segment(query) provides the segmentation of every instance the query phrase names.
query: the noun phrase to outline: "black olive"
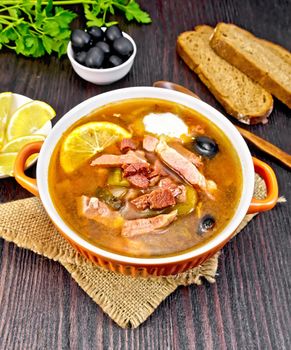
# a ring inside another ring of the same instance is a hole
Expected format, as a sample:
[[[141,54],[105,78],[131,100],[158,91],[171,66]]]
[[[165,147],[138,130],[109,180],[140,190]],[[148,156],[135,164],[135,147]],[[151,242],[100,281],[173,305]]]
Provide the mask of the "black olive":
[[[79,51],[84,50],[88,48],[90,44],[90,35],[84,31],[79,29],[76,29],[72,31],[71,36],[71,40],[72,46],[75,51]]]
[[[81,52],[77,52],[74,57],[77,62],[83,65],[85,64],[85,62],[87,54],[85,51],[79,51]]]
[[[123,60],[119,57],[115,55],[113,55],[109,57],[108,60],[108,65],[109,69],[111,67],[115,67],[121,65],[123,62]]]
[[[115,40],[121,37],[122,37],[122,33],[119,27],[115,25],[106,29],[105,33],[105,37],[107,41],[111,43]]]
[[[194,141],[194,148],[197,152],[199,154],[203,156],[208,158],[212,158],[217,154],[218,150],[218,146],[216,142],[212,139],[208,137],[204,136],[198,136],[200,137],[196,137]]]
[[[109,44],[105,42],[101,41],[99,42],[97,42],[96,47],[98,47],[103,50],[104,54],[107,56],[109,56],[111,52],[111,50]]]
[[[213,229],[215,225],[215,220],[213,216],[209,215],[205,215],[201,220],[199,224],[198,230],[198,234],[202,235],[202,234],[207,232]]]
[[[87,31],[89,35],[90,35],[94,42],[100,41],[103,40],[104,34],[104,33],[101,28],[100,28],[96,26],[92,26],[94,27],[89,27]]]
[[[89,48],[95,46],[95,42],[91,37],[89,44]]]
[[[87,67],[94,68],[99,68],[102,66],[104,59],[104,51],[97,47],[92,47],[87,53],[85,63]]]
[[[132,54],[133,50],[133,46],[131,42],[126,38],[122,37],[117,39],[113,42],[113,48],[115,52],[119,55],[123,56],[128,57]]]

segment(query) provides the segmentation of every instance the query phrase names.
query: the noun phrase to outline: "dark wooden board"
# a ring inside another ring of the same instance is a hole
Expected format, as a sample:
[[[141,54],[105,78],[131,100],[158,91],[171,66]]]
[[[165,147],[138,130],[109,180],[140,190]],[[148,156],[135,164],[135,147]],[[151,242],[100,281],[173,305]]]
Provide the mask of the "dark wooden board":
[[[277,174],[281,194],[287,198],[287,204],[279,205],[272,211],[258,216],[236,237],[224,248],[221,256],[216,284],[210,285],[182,287],[166,299],[149,319],[136,330],[123,330],[111,321],[102,311],[77,285],[59,264],[0,240],[0,349],[212,349],[291,349],[291,244],[290,225],[291,173],[253,149],[253,154],[270,164]],[[0,91],[11,91],[49,102],[55,109],[58,119],[73,106],[94,95],[117,88],[142,85],[150,85],[157,80],[169,80],[182,84],[198,93],[202,99],[223,112],[221,107],[199,80],[176,55],[175,42],[178,34],[199,24],[215,25],[219,21],[233,22],[252,31],[257,35],[281,44],[291,51],[291,2],[287,0],[263,1],[215,0],[143,1],[141,6],[150,12],[154,22],[150,26],[123,23],[122,28],[134,37],[138,46],[138,54],[133,68],[128,76],[111,86],[99,87],[79,79],[73,71],[67,58],[48,57],[35,60],[17,56],[7,50],[0,51]],[[269,124],[265,126],[253,126],[251,130],[291,153],[291,125],[290,110],[277,100]],[[0,180],[0,203],[30,196],[13,179]]]

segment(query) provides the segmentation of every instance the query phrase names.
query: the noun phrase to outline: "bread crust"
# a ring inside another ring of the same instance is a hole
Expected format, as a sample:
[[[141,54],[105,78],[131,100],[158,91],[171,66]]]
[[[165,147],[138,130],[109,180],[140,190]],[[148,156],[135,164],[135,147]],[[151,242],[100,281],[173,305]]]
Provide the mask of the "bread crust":
[[[219,23],[216,27],[210,41],[210,44],[214,51],[224,59],[236,67],[248,76],[265,88],[269,92],[291,108],[291,87],[288,89],[270,76],[267,71],[262,68],[259,63],[248,58],[248,55],[245,55],[238,51],[236,47],[226,39],[224,31],[225,26],[226,26],[233,31],[239,31],[245,35],[247,39],[259,45],[264,45],[269,50],[275,50],[279,51],[274,43],[271,49],[267,47],[270,43],[266,45],[259,39],[255,37],[250,33],[232,24]],[[277,53],[278,58],[282,54],[282,50],[287,51],[280,47],[280,54]],[[284,61],[287,63],[289,55],[286,55],[286,59]]]
[[[267,101],[263,109],[257,111],[257,113],[252,113],[252,115],[246,115],[241,111],[233,108],[230,102],[226,96],[223,96],[219,90],[219,85],[215,86],[209,80],[207,76],[199,66],[199,62],[195,61],[195,58],[190,56],[186,49],[187,44],[184,40],[184,37],[194,32],[189,31],[183,33],[178,37],[177,44],[177,51],[180,56],[188,66],[192,70],[197,74],[200,79],[207,87],[229,114],[233,116],[241,122],[247,124],[267,123],[267,118],[272,111],[273,107],[273,100],[271,96],[266,91],[265,93]],[[208,32],[210,37],[213,32],[213,28],[208,26],[200,26],[195,27],[195,31],[202,30]]]

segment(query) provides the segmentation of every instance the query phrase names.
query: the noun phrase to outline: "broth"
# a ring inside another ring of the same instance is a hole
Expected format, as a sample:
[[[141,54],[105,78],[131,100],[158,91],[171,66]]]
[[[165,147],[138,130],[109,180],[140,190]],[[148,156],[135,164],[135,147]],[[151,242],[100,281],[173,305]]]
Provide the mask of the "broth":
[[[65,222],[84,239],[93,244],[109,251],[129,256],[140,257],[152,257],[174,255],[191,249],[206,242],[225,228],[235,213],[242,192],[242,178],[240,161],[230,142],[218,128],[204,117],[193,110],[178,104],[158,99],[131,99],[107,105],[82,118],[65,132],[58,143],[51,158],[49,168],[49,190],[56,209]],[[147,132],[143,123],[144,117],[150,115],[160,115],[164,113],[170,113],[180,118],[187,126],[188,134],[181,136],[181,145],[189,151],[203,163],[199,171],[206,179],[215,182],[217,189],[212,190],[209,181],[207,189],[194,185],[194,190],[189,181],[169,165],[158,151],[150,152],[146,151],[144,156],[151,168],[158,163],[162,170],[158,175],[159,182],[147,188],[137,188],[130,183],[131,177],[124,178],[126,168],[120,168],[127,187],[114,188],[115,193],[125,191],[116,201],[114,205],[118,202],[118,208],[110,207],[110,215],[114,213],[123,220],[130,221],[144,217],[148,219],[159,215],[163,216],[178,210],[174,221],[164,227],[140,234],[130,231],[130,235],[124,234],[124,221],[120,224],[89,217],[80,213],[80,198],[85,195],[89,198],[96,197],[103,203],[104,195],[102,188],[107,187],[112,192],[112,186],[108,184],[108,180],[118,167],[92,166],[91,162],[103,155],[111,154],[118,155],[122,154],[119,143],[113,144],[94,156],[72,172],[68,173],[63,170],[60,160],[60,155],[63,143],[67,136],[77,127],[93,121],[108,121],[116,124],[131,132],[135,142],[140,150],[145,135],[150,135],[163,143],[168,150],[176,149],[177,139],[170,137],[166,138]],[[161,179],[169,179],[185,193],[186,197],[180,204],[178,199],[182,192],[175,199],[175,203],[159,209],[148,207],[143,210],[135,208],[131,214],[133,199],[127,199],[131,193],[135,193],[136,198],[158,189],[164,197],[166,191],[173,201],[174,192],[169,193],[169,187],[164,191],[160,191]],[[193,139],[197,141],[199,136],[208,136],[218,144],[218,153],[211,158],[201,156],[192,147]],[[192,211],[188,210],[189,204],[193,206]],[[201,224],[206,222],[206,231]]]

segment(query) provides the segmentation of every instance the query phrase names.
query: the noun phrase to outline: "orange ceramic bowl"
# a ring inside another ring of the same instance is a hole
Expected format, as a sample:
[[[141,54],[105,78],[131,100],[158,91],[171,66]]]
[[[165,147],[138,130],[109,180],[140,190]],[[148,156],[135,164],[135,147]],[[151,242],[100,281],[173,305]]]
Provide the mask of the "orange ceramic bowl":
[[[112,91],[90,98],[66,113],[54,127],[43,144],[39,142],[28,145],[21,150],[17,158],[14,171],[16,180],[25,188],[40,198],[49,216],[64,238],[79,252],[94,263],[114,271],[133,276],[166,275],[176,274],[197,266],[217,252],[229,241],[246,214],[268,210],[275,206],[278,195],[278,185],[273,171],[268,165],[252,157],[245,142],[235,127],[219,112],[204,102],[193,97],[179,92],[151,87],[135,87]],[[48,172],[51,156],[61,136],[71,125],[97,108],[110,103],[135,98],[156,98],[181,104],[202,114],[225,133],[238,155],[241,163],[243,182],[242,194],[235,214],[225,229],[203,245],[186,252],[172,256],[153,258],[142,258],[130,257],[110,252],[88,242],[71,229],[57,212],[50,195],[48,183]],[[264,179],[267,186],[267,198],[263,200],[253,199],[255,169]],[[39,153],[36,180],[28,177],[24,174],[25,161],[32,153]]]

